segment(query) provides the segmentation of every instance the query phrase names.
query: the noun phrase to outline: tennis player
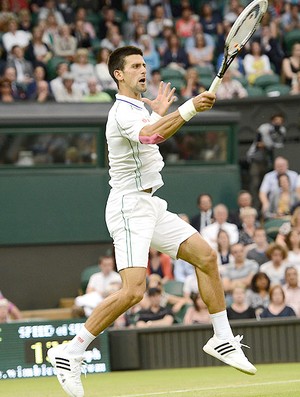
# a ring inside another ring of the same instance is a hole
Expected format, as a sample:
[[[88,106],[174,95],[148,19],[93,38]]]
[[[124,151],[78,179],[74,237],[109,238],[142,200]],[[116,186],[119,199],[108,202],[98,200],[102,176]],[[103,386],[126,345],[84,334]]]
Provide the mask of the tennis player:
[[[208,307],[214,330],[214,335],[203,348],[205,352],[248,374],[255,374],[256,368],[248,361],[241,348],[241,336],[233,336],[227,317],[223,290],[218,271],[215,252],[193,227],[176,215],[167,210],[167,203],[154,194],[163,184],[160,172],[164,165],[158,145],[176,133],[181,126],[199,112],[210,110],[215,103],[215,93],[204,92],[186,102],[175,111],[165,115],[175,98],[173,89],[167,84],[161,83],[157,98],[151,101],[141,96],[147,90],[146,67],[142,51],[130,45],[116,50],[109,57],[108,68],[118,87],[116,100],[109,113],[106,129],[106,134],[109,152],[110,179],[111,191],[107,202],[106,213],[107,226],[114,242],[117,267],[122,279],[122,288],[105,299],[93,312],[74,339],[68,343],[52,348],[47,353],[52,364],[56,369],[59,382],[67,394],[73,397],[82,397],[84,393],[80,377],[83,354],[90,343],[119,316],[142,299],[146,288],[146,271],[150,246],[174,258],[180,258],[194,265],[202,298]],[[152,111],[151,116],[143,104],[151,106]]]

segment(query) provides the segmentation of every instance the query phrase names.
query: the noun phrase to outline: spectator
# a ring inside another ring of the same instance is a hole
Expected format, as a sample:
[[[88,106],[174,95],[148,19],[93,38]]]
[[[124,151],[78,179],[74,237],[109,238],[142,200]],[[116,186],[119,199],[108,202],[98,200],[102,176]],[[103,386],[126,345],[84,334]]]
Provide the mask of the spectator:
[[[241,219],[240,214],[242,209],[246,207],[252,207],[252,196],[249,191],[245,190],[241,190],[238,194],[237,199],[237,206],[238,208],[234,210],[231,210],[229,214],[228,221],[237,225],[238,229],[241,229],[242,227]]]
[[[137,328],[153,327],[162,326],[171,326],[174,322],[174,318],[170,308],[160,306],[161,294],[161,290],[157,288],[150,288],[148,291],[148,296],[150,301],[150,305],[149,309],[141,310],[138,314],[138,319],[136,325]]]
[[[298,177],[298,173],[289,169],[289,164],[287,159],[283,157],[277,156],[274,162],[274,170],[270,171],[264,175],[261,185],[259,189],[259,197],[262,207],[262,212],[266,211],[269,207],[270,203],[269,202],[270,194],[271,194],[279,190],[278,183],[278,176],[282,174],[287,174],[289,178],[290,182],[291,189],[297,189]]]
[[[213,47],[211,47],[206,43],[204,34],[202,33],[197,33],[195,36],[195,47],[191,48],[188,52],[188,56],[189,64],[193,66],[205,66],[209,67],[213,71],[214,68],[212,63],[213,59]]]
[[[8,80],[11,84],[12,95],[15,101],[16,100],[22,100],[26,99],[26,92],[23,86],[17,84],[17,78],[16,69],[13,67],[6,67],[4,71],[3,78]]]
[[[282,62],[284,57],[284,53],[281,44],[279,40],[278,30],[276,28],[275,33],[270,25],[266,25],[261,27],[261,41],[262,51],[267,55],[270,60],[271,64],[274,65],[275,70],[276,74],[281,75]]]
[[[267,251],[267,256],[271,259],[267,262],[261,265],[260,270],[266,273],[270,279],[272,285],[280,284],[283,285],[284,281],[284,276],[287,265],[286,261],[288,253],[286,249],[280,245],[275,243],[271,243]]]
[[[291,231],[291,230],[295,230],[296,232],[300,233],[300,206],[299,206],[294,209],[294,210],[292,214],[291,220],[283,223],[280,227],[278,233],[276,237],[276,243],[277,243],[287,248],[286,238],[287,236]]]
[[[198,283],[197,279],[196,272],[195,272],[186,277],[186,278],[184,282],[183,289],[183,295],[185,299],[190,299],[192,293],[196,294],[199,292]]]
[[[181,46],[180,41],[178,37],[174,32],[168,39],[168,47],[162,56],[162,64],[165,68],[166,66],[170,67],[173,67],[182,71],[188,67],[189,63],[188,56],[184,48]]]
[[[278,177],[278,185],[280,190],[273,192],[270,196],[269,203],[269,207],[264,214],[265,218],[290,219],[293,206],[297,203],[298,199],[297,194],[295,190],[291,190],[290,182],[289,178],[287,174],[279,174]]]
[[[50,48],[43,40],[43,29],[39,26],[35,26],[33,29],[32,38],[26,50],[25,54],[25,58],[32,63],[33,67],[43,64],[45,66],[51,58],[52,54]]]
[[[55,98],[57,102],[78,102],[82,101],[82,93],[81,89],[77,87],[74,83],[74,78],[73,74],[69,72],[65,72],[62,76],[62,87],[57,87]]]
[[[102,41],[101,39],[100,45],[102,48],[106,48],[110,51],[114,51],[116,49],[121,47],[125,45],[125,43],[122,38],[121,34],[119,32],[118,28],[114,27],[111,27],[106,36]]]
[[[16,20],[12,19],[8,21],[7,28],[7,32],[3,34],[2,38],[2,42],[5,50],[9,54],[14,46],[19,46],[22,48],[26,48],[28,45],[30,41],[31,37],[31,33],[23,31],[24,30],[18,30],[18,24]]]
[[[155,70],[159,69],[160,65],[160,59],[159,54],[156,50],[152,39],[149,35],[142,35],[140,39],[140,45],[143,49],[144,59],[147,65],[147,73],[151,73],[153,71],[151,70]]]
[[[243,244],[245,246],[251,246],[254,242],[253,238],[257,225],[258,227],[257,218],[257,212],[255,208],[251,207],[245,207],[240,209],[240,214],[242,225],[242,227],[239,232],[239,243]]]
[[[71,35],[70,25],[62,25],[59,29],[59,34],[58,36],[54,36],[54,40],[53,47],[54,55],[57,56],[64,57],[65,59],[69,61],[73,61],[76,51],[77,47],[77,43],[76,38]]]
[[[239,235],[237,226],[231,223],[227,222],[228,216],[228,211],[227,207],[223,204],[218,204],[220,205],[215,206],[213,211],[214,213],[215,222],[205,227],[201,231],[202,237],[209,242],[212,247],[216,249],[217,247],[217,236],[220,229],[225,230],[228,234],[230,238],[230,245],[234,244],[238,242]]]
[[[7,22],[13,19],[17,20],[17,15],[13,12],[12,12],[10,7],[9,0],[2,0],[0,4],[0,32],[5,32],[7,28]]]
[[[292,308],[295,312],[298,318],[299,316],[300,318],[300,294],[299,275],[297,269],[294,267],[287,267],[285,273],[285,284],[283,285],[283,289],[285,296],[285,301],[288,306],[292,307]]]
[[[281,15],[280,22],[281,27],[283,31],[283,34],[294,30],[300,29],[300,19],[299,4],[297,1],[295,4],[287,2],[285,9],[285,12]]]
[[[152,100],[156,98],[157,97],[161,81],[162,81],[161,73],[159,69],[155,69],[151,71],[151,77],[147,85],[147,92],[143,95],[146,97]]]
[[[294,311],[291,307],[286,305],[285,298],[285,294],[281,285],[274,285],[270,290],[270,302],[267,308],[264,309],[260,316],[262,318],[266,318],[287,317],[296,316],[295,312]]]
[[[244,286],[242,285],[236,285],[233,290],[232,293],[232,303],[227,308],[227,315],[229,320],[240,320],[247,319],[256,318],[256,316],[254,308],[249,305],[246,298],[246,290]]]
[[[213,208],[212,197],[207,193],[203,193],[199,195],[197,200],[197,204],[199,211],[198,215],[193,216],[191,220],[191,224],[197,231],[201,232],[201,230],[205,227],[212,224],[214,220],[213,213]]]
[[[184,99],[188,99],[194,96],[196,96],[207,89],[204,86],[201,82],[197,69],[193,67],[189,67],[185,74],[186,85],[182,88],[181,93],[181,95]]]
[[[74,24],[75,20],[75,14],[73,8],[70,4],[69,0],[57,0],[57,11],[62,14],[64,22],[65,23],[69,25]]]
[[[0,303],[3,302],[3,304],[6,308],[7,309],[3,311],[6,313],[7,311],[7,315],[6,317],[9,321],[12,320],[20,320],[22,317],[22,315],[18,307],[13,303],[4,297],[0,290]],[[1,318],[1,314],[0,316]]]
[[[18,16],[19,29],[26,32],[31,32],[33,27],[32,18],[30,11],[27,9],[23,8],[23,9],[19,11]]]
[[[102,103],[106,102],[110,102],[113,100],[112,99],[108,93],[102,91],[100,86],[97,82],[97,79],[94,77],[90,77],[87,83],[88,89],[88,94],[86,94],[82,97],[83,102],[87,102],[91,103],[92,102]]]
[[[145,24],[141,23],[138,21],[127,21],[126,25],[125,26],[122,31],[123,31],[123,36],[124,40],[128,42],[129,44],[130,45],[138,47],[140,46],[140,41],[141,37],[147,34],[147,30]]]
[[[262,49],[260,43],[257,41],[253,41],[250,45],[250,52],[245,55],[243,63],[245,71],[245,73],[249,83],[252,84],[255,82],[256,78],[260,76],[269,74],[273,74],[268,56],[262,53]]]
[[[212,6],[209,2],[205,2],[205,3],[201,5],[200,12],[200,22],[203,26],[203,32],[209,34],[214,37],[222,35],[224,30],[223,28],[223,24],[219,14],[215,12],[214,11]]]
[[[86,293],[97,291],[103,298],[107,293],[107,289],[111,283],[121,283],[121,278],[119,274],[114,270],[115,266],[113,256],[100,256],[98,262],[99,272],[95,273],[91,276],[86,289]]]
[[[235,287],[241,285],[245,288],[249,288],[253,277],[257,272],[259,267],[257,263],[254,261],[247,259],[245,255],[245,247],[241,244],[237,243],[232,245],[231,250],[231,254],[233,255],[234,261],[226,265],[222,277],[224,291],[230,299],[231,294]]]
[[[222,83],[218,89],[218,99],[229,99],[244,98],[248,96],[248,92],[247,92],[246,88],[244,88],[241,82],[236,79],[233,78],[233,74],[231,70],[231,68],[229,68],[225,74],[223,78]]]
[[[84,22],[80,20],[76,20],[72,34],[76,39],[78,48],[82,48],[91,50],[92,45],[92,41],[90,36],[88,32],[85,30],[84,26]]]
[[[186,39],[189,37],[193,36],[194,28],[195,28],[196,20],[190,7],[184,7],[182,11],[181,17],[177,19],[175,26],[177,34],[180,39]]]
[[[269,294],[271,281],[270,280],[266,273],[260,271],[254,275],[251,281],[250,288],[246,292],[247,301],[250,307],[254,308],[257,318],[261,313],[269,304],[269,298],[270,298]]]
[[[223,12],[224,16],[223,21],[223,23],[227,25],[232,26],[235,21],[244,8],[242,3],[238,0],[229,0],[229,1]]]
[[[38,23],[38,26],[43,30],[43,34],[42,41],[49,47],[52,52],[54,51],[54,43],[56,38],[57,40],[59,36],[59,32],[60,28],[58,24],[55,16],[53,13],[49,13],[47,20],[43,20]]]
[[[71,64],[70,69],[71,73],[73,74],[76,86],[81,89],[82,93],[88,93],[87,81],[95,76],[95,71],[94,67],[88,60],[88,50],[85,48],[80,48],[76,51],[74,59],[74,63]]]
[[[107,48],[100,48],[97,57],[97,63],[95,67],[95,71],[96,75],[97,78],[104,90],[108,89],[112,90],[116,90],[117,89],[116,84],[110,75],[108,70],[108,66],[107,64],[110,52]]]
[[[77,8],[75,16],[75,24],[80,21],[83,25],[83,31],[88,34],[88,35],[90,39],[94,39],[96,38],[96,34],[95,29],[92,23],[88,21],[87,20],[87,11],[85,8],[81,7]]]
[[[231,249],[230,240],[228,233],[224,230],[220,229],[218,233],[217,240],[217,260],[219,267],[220,274],[222,275],[226,267],[222,265],[226,265],[229,263],[233,262],[234,259],[231,253]]]
[[[98,31],[98,38],[101,40],[107,37],[108,37],[110,31],[120,33],[121,29],[121,25],[116,15],[116,11],[113,7],[104,6],[102,9],[102,17]]]
[[[292,47],[291,56],[284,58],[282,64],[282,73],[283,79],[285,84],[292,85],[293,80],[297,77],[297,73],[299,73],[300,71],[300,43],[294,43]]]
[[[3,103],[11,103],[15,101],[15,100],[12,94],[12,89],[10,80],[9,80],[6,78],[1,78],[0,81],[0,102]]]
[[[196,21],[196,23],[194,25],[193,32],[192,36],[186,38],[185,41],[185,50],[188,52],[193,48],[195,47],[195,38],[198,33],[200,33],[204,35],[205,40],[206,44],[214,50],[215,48],[215,44],[214,37],[209,34],[205,33],[204,33],[202,24],[198,21]],[[223,53],[222,56],[223,58]]]
[[[300,70],[298,73],[297,71],[295,78],[294,76],[291,85],[291,89],[290,94],[293,95],[299,95],[300,93]]]
[[[247,251],[247,258],[255,261],[260,265],[267,262],[269,259],[266,253],[269,246],[265,229],[262,227],[257,227],[254,231],[253,237],[254,247],[251,249]]]
[[[296,266],[300,268],[300,232],[295,229],[291,229],[291,231],[286,235],[285,239],[286,247],[288,250],[288,255],[287,260],[288,264],[292,266]]]
[[[54,14],[56,20],[59,26],[60,25],[61,26],[65,24],[66,23],[62,14],[60,11],[58,11],[54,0],[45,0],[44,5],[45,6],[41,7],[38,13],[38,20],[47,20],[49,14]]]
[[[46,80],[46,72],[43,66],[36,66],[34,70],[34,80],[28,84],[26,94],[27,99],[35,99],[39,96],[37,94],[39,82],[43,81],[46,85],[50,85],[49,84]],[[50,87],[46,88],[44,83],[41,84],[39,88],[44,94],[47,92],[49,97],[50,91]]]
[[[32,98],[35,100],[39,103],[43,103],[53,99],[49,89],[49,85],[47,81],[38,81],[35,95],[36,96]]]
[[[193,303],[193,305],[188,308],[186,312],[183,321],[184,326],[185,325],[200,324],[210,324],[211,322],[210,316],[207,307],[203,301],[199,292],[197,293],[192,293],[191,295],[191,299]]]
[[[32,81],[33,77],[33,68],[31,62],[27,61],[24,57],[24,50],[21,46],[16,45],[12,47],[11,52],[11,57],[8,61],[7,63],[7,67],[11,67],[15,68],[16,72],[17,83],[22,84],[26,86]]]
[[[155,249],[154,248],[150,248],[149,253],[149,262],[147,270],[147,274],[148,276],[154,273],[160,275],[162,279],[162,283],[166,283],[168,280],[172,280],[173,278],[173,274],[172,263],[171,258],[167,255],[159,252]]]
[[[66,62],[62,62],[57,65],[56,70],[57,77],[50,81],[51,92],[52,92],[55,99],[57,102],[57,93],[63,90],[63,84],[62,75],[67,72],[69,72],[69,64]]]
[[[156,38],[162,37],[163,28],[166,26],[172,27],[173,23],[171,19],[166,18],[164,8],[162,4],[156,4],[154,8],[153,13],[154,16],[152,20],[148,22],[147,27],[147,32],[151,37]]]
[[[127,17],[129,21],[133,19],[133,15],[137,15],[138,20],[142,23],[146,23],[149,19],[150,18],[151,10],[148,4],[146,4],[145,0],[134,0],[134,4],[129,5],[127,12]]]
[[[8,323],[9,321],[9,304],[7,300],[8,299],[2,298],[0,300],[0,324],[3,323]]]

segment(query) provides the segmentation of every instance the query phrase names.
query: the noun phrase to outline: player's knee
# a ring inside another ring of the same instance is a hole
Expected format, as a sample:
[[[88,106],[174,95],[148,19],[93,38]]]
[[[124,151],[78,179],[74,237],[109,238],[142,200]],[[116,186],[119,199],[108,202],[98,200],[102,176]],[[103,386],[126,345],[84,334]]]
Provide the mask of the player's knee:
[[[126,289],[125,293],[126,299],[130,304],[130,305],[134,305],[138,303],[143,299],[145,290],[144,288],[129,288],[131,289]]]
[[[202,271],[209,272],[213,270],[213,269],[217,269],[217,254],[215,250],[210,247],[209,247],[207,251],[203,256],[201,259],[201,264],[200,266]]]

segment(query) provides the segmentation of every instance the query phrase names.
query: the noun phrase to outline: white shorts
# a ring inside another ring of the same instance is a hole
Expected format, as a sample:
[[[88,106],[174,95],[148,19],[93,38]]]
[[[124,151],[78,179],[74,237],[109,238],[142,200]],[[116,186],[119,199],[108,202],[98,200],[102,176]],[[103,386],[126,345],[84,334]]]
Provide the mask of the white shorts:
[[[130,267],[147,267],[149,251],[150,246],[161,252],[169,255],[175,259],[177,255],[180,244],[192,235],[198,232],[192,226],[183,220],[176,214],[167,211],[167,202],[164,200],[145,192],[135,192],[123,195],[111,193],[108,199],[106,210],[106,221],[109,232],[114,242],[116,261],[118,271]]]

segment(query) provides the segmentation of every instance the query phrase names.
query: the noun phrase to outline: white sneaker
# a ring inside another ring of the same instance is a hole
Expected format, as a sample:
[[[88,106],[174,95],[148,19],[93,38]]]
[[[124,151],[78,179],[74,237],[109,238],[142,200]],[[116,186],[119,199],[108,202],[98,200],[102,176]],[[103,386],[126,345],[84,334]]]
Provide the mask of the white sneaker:
[[[249,347],[240,343],[244,336],[237,335],[234,339],[230,340],[223,340],[219,339],[214,335],[206,344],[203,349],[206,353],[243,372],[250,375],[254,375],[258,370],[248,361],[241,348],[242,346],[250,348]]]
[[[84,397],[84,392],[80,377],[81,377],[81,365],[84,357],[74,356],[71,355],[65,351],[66,345],[62,344],[49,349],[48,352],[48,356],[51,363],[56,370],[56,374],[59,381],[62,387],[67,394],[72,397]]]

